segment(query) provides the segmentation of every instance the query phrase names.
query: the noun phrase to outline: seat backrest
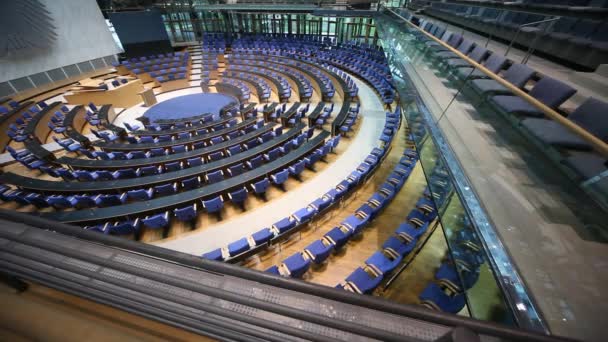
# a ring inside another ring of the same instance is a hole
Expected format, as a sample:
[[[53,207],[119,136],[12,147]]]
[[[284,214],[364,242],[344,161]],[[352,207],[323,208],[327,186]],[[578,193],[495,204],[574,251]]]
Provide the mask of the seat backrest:
[[[504,68],[507,63],[507,59],[502,55],[498,53],[493,53],[486,60],[483,64],[486,68],[487,69],[496,74],[498,74],[498,72]]]
[[[546,76],[539,80],[535,85],[529,94],[533,97],[542,102],[547,106],[555,109],[576,93],[577,90],[562,82]]]
[[[522,64],[514,64],[504,73],[504,79],[508,81],[512,84],[519,88],[523,88],[528,81],[532,78],[535,73],[535,71],[527,66]]]
[[[591,97],[582,104],[573,112],[568,117],[568,118],[594,135],[605,142],[608,142],[608,103]]]
[[[452,35],[447,43],[451,46],[454,47],[459,46],[463,39],[462,35],[458,34],[452,34]]]
[[[479,62],[484,59],[489,52],[485,47],[478,45],[471,51],[471,52],[468,57],[477,62]]]
[[[459,46],[458,46],[457,50],[464,54],[468,54],[474,46],[476,44],[472,41],[467,39],[463,39]]]

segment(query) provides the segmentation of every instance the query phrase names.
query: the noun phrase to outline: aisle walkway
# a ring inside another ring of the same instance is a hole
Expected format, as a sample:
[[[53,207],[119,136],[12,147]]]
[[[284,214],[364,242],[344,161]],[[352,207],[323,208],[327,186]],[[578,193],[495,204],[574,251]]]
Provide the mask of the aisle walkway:
[[[323,172],[301,186],[281,196],[280,200],[272,201],[260,208],[243,214],[224,223],[220,223],[201,231],[182,235],[172,240],[164,240],[155,244],[159,246],[179,251],[198,255],[229,243],[271,225],[285,216],[308,204],[308,203],[321,196],[347,176],[360,163],[365,159],[371,149],[376,146],[384,124],[384,112],[382,103],[372,89],[365,83],[351,76],[356,82],[359,88],[359,96],[362,104],[360,114],[361,119],[359,131],[346,151],[339,155],[335,162],[328,166]]]

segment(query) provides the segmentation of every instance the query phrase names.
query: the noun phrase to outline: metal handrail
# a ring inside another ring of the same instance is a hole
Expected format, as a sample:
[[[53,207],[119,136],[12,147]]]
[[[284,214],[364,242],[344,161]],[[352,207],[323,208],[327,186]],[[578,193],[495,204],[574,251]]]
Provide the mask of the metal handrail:
[[[522,90],[491,71],[484,66],[471,59],[453,47],[449,45],[440,39],[421,29],[417,26],[404,18],[390,9],[386,10],[401,18],[409,25],[450,51],[468,63],[505,87],[514,94],[522,98],[534,107],[539,110],[549,118],[557,122],[588,143],[599,153],[603,156],[608,157],[608,146],[605,142],[570,120]]]
[[[461,316],[448,314],[410,305],[402,305],[382,298],[358,295],[350,292],[292,279],[277,276],[225,263],[207,260],[188,254],[113,236],[87,231],[79,227],[26,214],[19,212],[0,209],[0,218],[24,224],[42,229],[51,229],[58,233],[107,246],[122,249],[186,267],[237,277],[265,284],[316,296],[322,298],[332,300],[398,315],[453,327],[463,326],[481,334],[486,334],[511,340],[526,341],[541,341],[552,342],[569,340],[565,338],[540,334],[532,331],[514,329],[509,327],[491,322],[477,320]]]
[[[508,47],[504,54],[505,58],[507,56],[515,41],[519,33],[523,27],[526,27],[547,22],[552,22],[557,20],[561,18],[559,17],[554,17],[556,18],[552,18],[523,24],[519,26]]]
[[[596,7],[573,7],[577,9],[572,11],[572,6],[556,5],[551,4],[543,5],[515,2],[505,2],[480,0],[428,0],[429,3],[437,3],[455,5],[462,5],[486,8],[491,8],[508,11],[525,13],[538,14],[550,16],[565,16],[572,17],[595,20],[604,20],[608,15],[608,9]]]

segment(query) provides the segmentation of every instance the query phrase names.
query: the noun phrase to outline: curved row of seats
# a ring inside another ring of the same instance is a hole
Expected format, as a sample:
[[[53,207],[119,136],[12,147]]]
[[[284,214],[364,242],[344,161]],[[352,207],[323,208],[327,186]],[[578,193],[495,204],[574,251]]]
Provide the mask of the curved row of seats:
[[[276,91],[281,101],[288,101],[291,94],[291,87],[288,81],[282,76],[278,73],[270,69],[262,67],[253,66],[249,66],[246,64],[235,64],[233,60],[233,63],[228,65],[226,68],[227,71],[240,72],[245,72],[270,80],[276,89]]]
[[[236,98],[242,103],[248,103],[251,95],[251,91],[248,85],[244,82],[240,80],[223,76],[220,81],[215,83],[214,85],[218,93],[222,93],[224,94],[231,95]]]
[[[277,56],[273,56],[268,58],[263,58],[257,55],[241,53],[237,54],[235,53],[230,55],[229,59],[233,64],[242,63],[258,66],[274,70],[281,73],[288,75],[295,73],[300,74],[301,78],[303,73],[316,82],[320,90],[323,101],[330,101],[334,94],[334,89],[333,85],[326,76],[322,79],[323,73],[314,73],[308,68],[303,68],[294,61],[290,62],[286,59]],[[302,87],[305,91],[304,96],[308,95],[307,89],[312,96],[312,90],[306,87]],[[298,76],[293,76],[296,81]],[[310,86],[310,81],[306,84]]]
[[[359,185],[364,183],[373,173],[383,160],[389,148],[391,142],[400,125],[400,115],[395,113],[386,113],[385,128],[391,130],[390,141],[380,141],[383,147],[374,148],[363,162],[345,179],[322,196],[288,216],[276,222],[270,228],[264,228],[250,236],[242,238],[224,247],[218,248],[203,254],[203,258],[220,261],[237,262],[258,253],[271,245],[279,243],[292,234],[298,232],[314,219],[324,214],[331,208],[336,205]],[[340,140],[340,136],[335,136],[332,151]],[[387,196],[391,190],[387,189]]]
[[[517,35],[516,42],[527,47],[534,41],[536,50],[556,58],[558,58],[593,70],[608,59],[608,22],[568,17],[564,16],[555,21],[547,31],[542,24],[523,27]],[[512,40],[520,25],[545,20],[552,17],[539,14],[524,13],[512,11],[462,5],[433,3],[430,7],[425,9],[424,13],[472,30],[510,41]],[[597,0],[593,2],[599,2],[606,6],[605,0]],[[540,2],[535,0],[534,4]]]
[[[545,117],[543,113],[523,99],[511,93],[508,89],[478,70],[436,42],[428,40],[419,48],[433,56],[442,67],[449,71],[452,76],[466,82],[466,86],[492,106],[519,129],[533,138],[532,141],[537,142],[543,150],[553,149],[559,153],[546,153],[550,158],[574,172],[580,180],[586,180],[607,170],[606,158],[595,152],[590,144],[557,122]],[[608,109],[608,103],[594,98],[589,98],[570,113],[560,106],[576,93],[576,89],[563,82],[541,74],[527,66],[509,61],[503,56],[463,38],[460,34],[447,31],[440,25],[425,21],[421,21],[421,28],[441,39],[448,44],[482,65],[542,103],[565,116],[575,124],[584,129],[604,142],[608,143],[608,123],[603,116]]]
[[[335,287],[361,294],[371,294],[389,274],[401,264],[408,255],[426,241],[420,239],[427,231],[437,216],[438,210],[436,205],[440,206],[440,203],[448,197],[445,191],[433,192],[427,189],[415,204],[415,208],[409,212],[404,221],[400,223],[393,235],[384,242],[380,249],[370,256],[361,267],[357,267],[346,279]],[[410,150],[406,150],[400,162],[403,167],[412,168],[416,161],[416,154]],[[439,168],[435,168],[428,180],[433,184],[443,181],[444,174],[435,171]]]
[[[379,190],[375,193],[352,215],[343,220],[340,224],[329,231],[320,239],[314,241],[306,247],[301,252],[297,252],[283,260],[281,264],[270,267],[267,272],[284,276],[300,278],[309,270],[313,263],[319,265],[326,262],[332,252],[345,248],[349,240],[353,239],[360,236],[364,229],[393,199],[402,187],[409,176],[416,162],[416,159],[408,159],[408,164],[398,164],[393,171],[387,178],[386,181],[379,186]]]
[[[137,191],[154,189],[154,196],[164,196],[177,193],[179,184],[186,186],[194,185],[201,174],[213,174],[212,179],[223,178],[224,173],[231,176],[241,173],[246,169],[251,170],[261,167],[266,162],[270,162],[288,153],[294,146],[303,144],[307,135],[300,134],[303,126],[293,128],[278,137],[245,152],[239,153],[218,161],[182,169],[182,165],[177,165],[177,169],[168,169],[161,174],[148,176],[142,175],[135,179],[131,178],[112,180],[113,172],[108,180],[86,181],[72,182],[74,175],[69,178],[67,182],[48,181],[39,179],[34,179],[8,172],[0,175],[0,183],[17,185],[20,192],[10,192],[14,195],[21,194],[20,198],[12,199],[18,201],[32,192],[48,195],[55,195],[52,202],[46,202],[57,209],[74,207],[82,209],[88,206],[85,196],[75,196],[75,194],[104,193],[116,194],[119,189],[123,191]],[[105,173],[96,171],[95,175],[99,180]],[[61,175],[61,169],[55,170]],[[43,207],[47,206],[43,203],[39,203]],[[4,192],[5,196],[10,193]]]
[[[222,76],[243,81],[253,84],[256,90],[256,95],[260,101],[265,102],[270,98],[271,92],[271,88],[267,81],[260,77],[255,75],[243,72],[236,72],[226,71]]]

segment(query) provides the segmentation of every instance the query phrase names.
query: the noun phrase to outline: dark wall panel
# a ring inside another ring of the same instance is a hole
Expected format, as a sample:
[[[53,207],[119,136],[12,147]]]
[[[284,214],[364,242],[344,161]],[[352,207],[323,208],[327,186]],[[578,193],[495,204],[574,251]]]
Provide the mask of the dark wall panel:
[[[171,52],[172,48],[159,10],[151,10],[149,11],[121,12],[110,13],[110,19],[120,39],[126,54],[127,58],[163,53]]]

